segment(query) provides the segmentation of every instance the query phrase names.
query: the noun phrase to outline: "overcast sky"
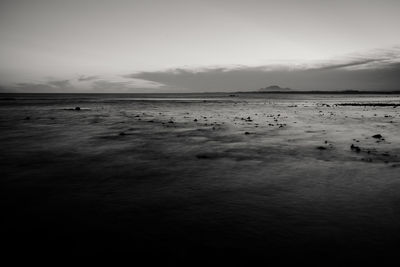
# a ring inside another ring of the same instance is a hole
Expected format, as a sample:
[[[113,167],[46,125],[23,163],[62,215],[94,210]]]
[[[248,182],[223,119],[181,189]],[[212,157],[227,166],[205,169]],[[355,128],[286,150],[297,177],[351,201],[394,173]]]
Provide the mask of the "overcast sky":
[[[88,91],[92,92],[217,91],[253,90],[276,83],[297,89],[347,89],[374,90],[399,89],[400,35],[400,1],[396,0],[281,0],[277,1],[261,0],[108,0],[0,0],[0,85],[5,91],[60,92]]]

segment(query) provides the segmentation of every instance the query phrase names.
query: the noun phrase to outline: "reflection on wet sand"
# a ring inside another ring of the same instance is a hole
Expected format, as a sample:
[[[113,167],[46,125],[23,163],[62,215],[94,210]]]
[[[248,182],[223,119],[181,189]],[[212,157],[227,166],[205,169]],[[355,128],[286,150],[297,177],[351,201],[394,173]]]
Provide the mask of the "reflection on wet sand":
[[[35,238],[44,238],[54,243],[71,243],[71,248],[81,252],[86,244],[99,250],[124,250],[141,255],[160,254],[179,263],[201,253],[204,261],[216,258],[224,262],[251,258],[267,260],[282,254],[289,254],[296,258],[319,255],[370,259],[390,250],[399,239],[400,207],[399,189],[400,147],[400,109],[395,107],[400,101],[397,96],[351,97],[346,98],[323,96],[296,99],[292,96],[237,97],[163,98],[105,97],[100,95],[87,99],[72,97],[68,99],[34,96],[3,100],[0,104],[1,147],[0,162],[4,175],[1,181],[2,203],[9,243],[23,241],[25,247],[34,246]],[[344,105],[357,102],[361,105]]]

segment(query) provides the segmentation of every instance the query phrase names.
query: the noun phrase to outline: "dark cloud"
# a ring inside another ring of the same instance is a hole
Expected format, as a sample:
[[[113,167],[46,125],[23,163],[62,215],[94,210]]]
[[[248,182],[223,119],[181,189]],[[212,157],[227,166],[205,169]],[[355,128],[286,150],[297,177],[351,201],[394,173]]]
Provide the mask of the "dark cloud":
[[[358,60],[350,62],[338,64],[329,64],[329,65],[317,68],[315,69],[323,69],[327,70],[332,69],[338,69],[342,68],[351,67],[361,66],[367,64],[373,63],[382,62],[385,60],[383,59],[361,59],[363,60]]]
[[[10,91],[6,88],[7,87],[2,86],[0,86],[0,93],[6,93]]]
[[[76,79],[68,80],[70,79],[60,80],[53,80],[41,83],[28,83],[30,82],[19,83],[9,86],[3,86],[3,90],[0,86],[0,92],[16,92],[49,93],[76,93],[80,92],[91,93],[123,93],[146,92],[158,92],[163,91],[164,85],[159,83],[142,79],[122,78],[121,76],[106,78],[100,78],[100,76],[85,76],[84,79],[88,83],[80,83]]]
[[[75,92],[77,91],[70,82],[70,80],[53,80],[55,81],[50,81],[46,83],[18,83],[13,86],[10,87],[10,91],[17,92],[22,92],[43,93],[56,93],[71,92]]]
[[[24,92],[41,93],[45,93],[62,92],[61,90],[57,90],[57,88],[55,88],[47,84],[35,83],[18,83],[10,89],[13,91],[18,92]]]
[[[269,66],[254,67],[222,68],[215,68],[203,69],[196,71],[189,69],[176,69],[164,71],[134,73],[126,77],[145,79],[165,84],[178,90],[211,92],[212,91],[250,91],[265,87],[274,84],[299,90],[346,90],[350,89],[357,90],[396,90],[400,89],[400,63],[396,62],[398,53],[394,53],[391,58],[387,56],[371,58],[360,58],[337,64],[323,64],[318,67],[304,68],[273,67]]]
[[[336,69],[345,68],[360,67],[377,68],[381,68],[390,67],[391,64],[398,62],[400,62],[400,46],[396,46],[391,49],[382,49],[372,52],[367,55],[363,55],[353,56],[346,60],[342,60],[342,62],[338,63],[327,63],[322,65],[317,68],[321,69]]]

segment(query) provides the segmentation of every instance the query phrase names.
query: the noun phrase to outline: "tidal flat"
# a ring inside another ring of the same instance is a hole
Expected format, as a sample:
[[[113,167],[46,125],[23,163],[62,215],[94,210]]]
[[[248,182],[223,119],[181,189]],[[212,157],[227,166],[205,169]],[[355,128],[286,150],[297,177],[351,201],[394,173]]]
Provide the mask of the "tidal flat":
[[[63,255],[99,255],[116,254],[154,261],[161,258],[166,263],[233,263],[277,260],[281,262],[327,259],[331,262],[381,260],[393,257],[400,240],[400,106],[400,95],[351,95],[169,94],[149,95],[87,94],[8,94],[0,97],[0,146],[2,234],[8,253],[40,251]]]

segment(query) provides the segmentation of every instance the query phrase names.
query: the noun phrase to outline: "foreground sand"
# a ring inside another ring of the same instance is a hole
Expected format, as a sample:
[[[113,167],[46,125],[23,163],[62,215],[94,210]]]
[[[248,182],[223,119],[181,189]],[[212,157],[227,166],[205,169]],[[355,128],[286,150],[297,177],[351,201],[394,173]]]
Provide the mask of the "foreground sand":
[[[99,253],[104,251],[146,257],[151,261],[157,257],[171,263],[220,261],[227,262],[279,259],[283,261],[296,259],[307,260],[323,257],[333,260],[352,259],[371,260],[390,255],[400,239],[400,107],[386,106],[338,106],[339,103],[400,103],[399,96],[261,96],[238,95],[167,98],[97,97],[60,97],[38,96],[3,98],[0,104],[1,149],[0,162],[3,175],[1,179],[1,203],[4,217],[2,230],[10,252],[40,250],[42,241],[55,253]]]

